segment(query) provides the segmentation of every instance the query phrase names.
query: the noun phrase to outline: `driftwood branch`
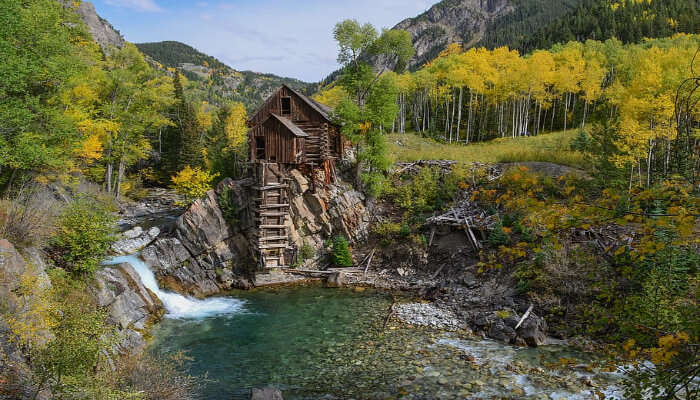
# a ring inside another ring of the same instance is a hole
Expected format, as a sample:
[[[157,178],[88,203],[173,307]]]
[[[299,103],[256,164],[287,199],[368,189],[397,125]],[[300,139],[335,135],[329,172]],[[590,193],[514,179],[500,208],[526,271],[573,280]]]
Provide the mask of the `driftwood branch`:
[[[368,258],[368,260],[364,270],[363,277],[364,278],[365,278],[370,265],[374,254],[376,249],[372,249],[372,250]]]
[[[516,331],[521,325],[528,317],[533,309],[534,305],[531,303],[529,307],[525,313],[521,318],[515,328]]]

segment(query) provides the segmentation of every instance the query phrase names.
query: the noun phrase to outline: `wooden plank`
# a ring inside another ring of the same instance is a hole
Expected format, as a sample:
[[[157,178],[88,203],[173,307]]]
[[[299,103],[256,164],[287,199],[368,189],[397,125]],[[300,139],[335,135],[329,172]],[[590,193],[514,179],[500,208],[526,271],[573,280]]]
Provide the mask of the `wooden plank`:
[[[290,214],[287,212],[266,212],[259,210],[257,210],[261,217],[285,217]]]
[[[263,250],[270,249],[275,249],[284,248],[288,247],[288,244],[286,243],[282,244],[271,244],[267,245],[259,246],[259,249]]]
[[[286,236],[278,236],[260,237],[258,240],[259,242],[268,241],[284,240],[288,240],[288,236],[284,235]]]
[[[257,207],[260,209],[266,209],[279,208],[288,207],[291,205],[287,204],[264,204]]]
[[[287,227],[286,225],[262,225],[258,227],[261,229],[283,229]]]

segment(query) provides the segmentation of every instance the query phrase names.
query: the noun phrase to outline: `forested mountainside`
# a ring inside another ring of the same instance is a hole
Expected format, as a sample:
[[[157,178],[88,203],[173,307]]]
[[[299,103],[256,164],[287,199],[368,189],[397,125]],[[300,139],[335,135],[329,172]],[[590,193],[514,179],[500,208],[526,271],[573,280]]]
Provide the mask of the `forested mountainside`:
[[[242,102],[250,112],[254,110],[281,85],[285,84],[299,91],[310,94],[316,90],[316,84],[307,83],[295,79],[281,77],[271,74],[267,74],[248,71],[237,71],[211,56],[205,54],[186,44],[175,41],[166,41],[151,43],[140,43],[136,45],[140,51],[164,68],[178,68],[189,79],[191,84],[190,88],[203,100],[218,104],[224,99]]]
[[[698,6],[696,0],[556,0],[443,0],[419,16],[402,21],[393,28],[409,31],[413,38],[416,54],[409,64],[412,68],[416,68],[433,59],[451,43],[460,43],[464,48],[477,47],[493,48],[507,46],[524,54],[536,49],[551,47],[554,43],[563,43],[573,40],[584,41],[588,39],[603,40],[615,37],[626,43],[638,42],[645,37],[665,37],[679,32],[696,33],[698,29]]]

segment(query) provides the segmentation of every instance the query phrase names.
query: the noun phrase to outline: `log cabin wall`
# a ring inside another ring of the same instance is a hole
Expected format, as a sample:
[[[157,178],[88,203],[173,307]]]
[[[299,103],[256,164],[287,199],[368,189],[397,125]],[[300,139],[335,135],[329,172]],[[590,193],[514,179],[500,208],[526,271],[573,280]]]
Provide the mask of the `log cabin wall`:
[[[265,123],[261,125],[260,130],[263,134],[265,142],[265,160],[269,162],[274,162],[284,164],[296,164],[301,162],[302,158],[303,138],[298,138],[291,133],[286,127],[273,118],[269,118]]]
[[[306,99],[284,85],[271,96],[249,121],[251,128],[249,139],[250,156],[251,162],[260,161],[294,164],[311,163],[318,166],[325,160],[343,157],[345,142],[337,127],[329,122],[325,113],[319,112],[318,108],[311,100]],[[278,122],[271,123],[271,113],[287,118],[304,131],[309,136],[305,138],[296,136]],[[258,141],[264,141],[264,155],[258,149]]]

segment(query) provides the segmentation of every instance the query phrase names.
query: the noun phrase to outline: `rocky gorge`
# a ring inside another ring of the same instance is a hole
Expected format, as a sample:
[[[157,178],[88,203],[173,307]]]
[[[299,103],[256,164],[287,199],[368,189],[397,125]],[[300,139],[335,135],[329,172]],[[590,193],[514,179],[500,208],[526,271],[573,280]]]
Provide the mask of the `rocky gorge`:
[[[294,284],[329,276],[323,270],[328,263],[327,239],[339,234],[350,239],[357,266],[333,270],[328,286],[337,287],[350,286],[361,296],[366,287],[382,289],[386,293],[398,293],[386,318],[390,326],[409,326],[436,332],[458,332],[459,337],[486,338],[523,347],[534,347],[558,342],[548,337],[548,327],[538,308],[532,309],[516,296],[515,282],[497,277],[484,279],[474,272],[475,255],[462,232],[444,228],[436,233],[433,245],[426,249],[406,242],[387,247],[377,246],[371,226],[386,217],[390,211],[385,205],[369,201],[359,192],[341,181],[332,185],[315,185],[299,171],[292,170],[287,188],[292,211],[287,221],[291,242],[298,248],[307,247],[313,250],[308,259],[299,261],[298,268],[266,274],[256,273],[250,244],[255,228],[252,209],[253,183],[249,180],[224,180],[214,189],[185,209],[176,206],[171,193],[159,190],[142,201],[122,204],[120,214],[121,238],[111,246],[114,255],[138,254],[159,283],[146,284],[136,262],[119,258],[98,270],[89,289],[98,306],[105,310],[109,322],[117,331],[116,353],[125,354],[142,351],[148,343],[151,330],[168,311],[159,297],[164,292],[184,295],[183,300],[228,295],[233,290]],[[0,265],[3,276],[0,297],[12,299],[23,274],[31,273],[50,286],[41,253],[30,249],[20,254],[8,241],[2,241]],[[29,371],[16,348],[5,347],[3,357],[14,361],[18,375]]]

